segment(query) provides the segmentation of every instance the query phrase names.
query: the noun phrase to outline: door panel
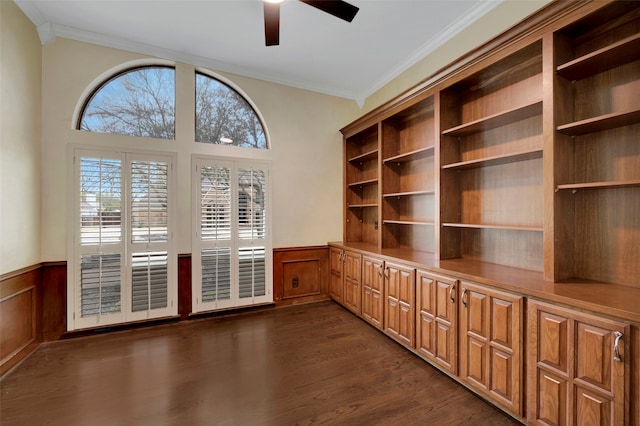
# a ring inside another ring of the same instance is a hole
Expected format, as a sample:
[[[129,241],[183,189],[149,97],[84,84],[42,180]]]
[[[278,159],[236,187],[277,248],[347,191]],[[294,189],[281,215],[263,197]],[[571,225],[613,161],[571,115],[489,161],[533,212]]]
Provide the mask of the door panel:
[[[426,359],[432,361],[453,374],[457,374],[457,291],[457,280],[424,271],[418,270],[416,274],[417,285],[416,290],[416,321],[418,328],[416,335],[416,346],[418,353]]]

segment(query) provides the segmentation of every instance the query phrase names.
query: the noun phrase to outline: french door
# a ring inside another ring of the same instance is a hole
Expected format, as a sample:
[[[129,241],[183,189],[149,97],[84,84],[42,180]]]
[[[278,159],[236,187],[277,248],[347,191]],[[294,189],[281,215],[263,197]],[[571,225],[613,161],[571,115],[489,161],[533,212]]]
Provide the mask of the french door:
[[[201,312],[271,302],[272,298],[271,248],[268,206],[269,184],[269,173],[268,164],[241,160],[236,161],[194,158],[193,235],[192,266],[192,312]]]
[[[69,330],[155,318],[177,314],[176,292],[177,262],[173,240],[173,157],[165,155],[148,155],[88,150],[75,150],[73,157],[74,168],[71,225],[68,288],[68,326]]]

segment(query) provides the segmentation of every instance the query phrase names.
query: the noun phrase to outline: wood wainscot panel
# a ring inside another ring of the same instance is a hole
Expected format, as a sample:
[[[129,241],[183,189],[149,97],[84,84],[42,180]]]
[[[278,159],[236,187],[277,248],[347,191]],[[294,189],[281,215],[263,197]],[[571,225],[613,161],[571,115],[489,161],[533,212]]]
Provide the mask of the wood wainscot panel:
[[[42,340],[42,293],[41,289],[42,273],[41,265],[39,264],[0,276],[0,376],[5,373],[38,347]]]
[[[274,249],[273,262],[273,270],[274,300],[277,306],[281,306],[328,299],[329,295],[328,289],[329,275],[329,250],[327,246],[312,246],[308,247],[283,248]]]
[[[178,259],[178,313],[180,316],[180,320],[186,320],[192,312],[192,261],[191,254],[179,254]]]
[[[44,341],[52,341],[60,339],[67,329],[67,317],[66,313],[67,303],[67,264],[64,260],[60,262],[46,262],[42,264],[42,332]]]

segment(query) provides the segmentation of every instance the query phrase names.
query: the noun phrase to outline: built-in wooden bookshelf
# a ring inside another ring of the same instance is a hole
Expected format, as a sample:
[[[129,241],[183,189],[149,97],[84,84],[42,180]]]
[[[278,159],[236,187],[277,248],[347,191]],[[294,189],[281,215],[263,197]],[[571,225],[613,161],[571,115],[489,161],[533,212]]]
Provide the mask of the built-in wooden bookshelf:
[[[347,218],[360,214],[361,222],[347,220],[343,242],[331,242],[330,247],[353,251],[368,259],[367,282],[382,281],[383,292],[395,291],[400,281],[390,270],[403,270],[406,299],[405,314],[416,310],[415,319],[403,321],[404,330],[416,330],[416,353],[526,424],[626,424],[640,426],[639,311],[640,283],[640,1],[603,0],[595,2],[553,2],[521,24],[342,129],[345,143],[347,171],[345,185]],[[385,322],[398,320],[396,302],[379,310]],[[548,363],[549,354],[559,354],[560,361]],[[382,330],[397,339],[396,327]],[[361,315],[371,318],[371,302]],[[374,294],[371,285],[362,294]]]
[[[379,150],[378,125],[374,124],[358,134],[346,139],[344,153],[346,159],[344,173],[346,185],[345,192],[345,241],[353,241],[366,242],[377,245],[379,241],[378,223],[379,199]]]
[[[640,15],[637,2],[614,2],[554,33],[554,66],[556,74],[554,78],[555,117],[554,154],[555,195],[554,204],[556,236],[552,252],[556,253],[554,267],[548,274],[556,281],[583,279],[636,286],[640,286],[640,164]]]
[[[435,201],[436,197],[435,182],[435,136],[434,101],[433,96],[426,96],[421,100],[381,121],[382,131],[382,225],[382,248],[406,247],[422,251],[435,252]]]
[[[640,287],[640,143],[640,7],[633,1],[615,1],[587,7],[588,11],[572,20],[559,21],[555,26],[530,37],[524,37],[503,50],[453,72],[374,111],[369,122],[363,118],[345,129],[345,241],[371,244],[379,249],[399,249],[433,253],[438,260],[458,259],[541,272],[543,279],[554,282],[587,280]]]
[[[543,227],[543,208],[542,73],[542,43],[536,42],[464,78],[448,83],[440,93],[440,129],[441,204],[440,255],[442,259],[465,258],[542,271],[543,267],[542,237]],[[528,256],[522,256],[513,250],[514,247],[527,247]]]

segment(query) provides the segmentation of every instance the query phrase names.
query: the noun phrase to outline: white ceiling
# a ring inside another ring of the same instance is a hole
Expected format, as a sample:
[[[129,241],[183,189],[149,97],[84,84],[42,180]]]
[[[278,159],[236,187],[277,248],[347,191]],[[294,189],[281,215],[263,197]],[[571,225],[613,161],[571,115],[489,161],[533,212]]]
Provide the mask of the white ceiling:
[[[58,36],[146,54],[347,98],[361,101],[504,0],[349,0],[360,9],[353,22],[348,23],[296,0],[287,0],[281,5],[280,46],[265,47],[262,0],[15,0],[18,5],[37,27],[43,45]]]

